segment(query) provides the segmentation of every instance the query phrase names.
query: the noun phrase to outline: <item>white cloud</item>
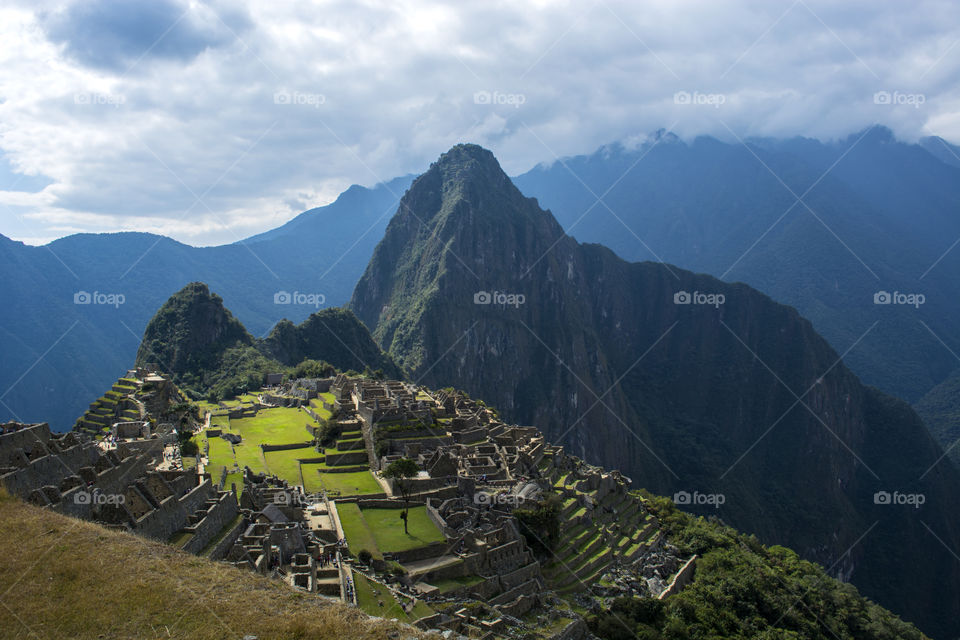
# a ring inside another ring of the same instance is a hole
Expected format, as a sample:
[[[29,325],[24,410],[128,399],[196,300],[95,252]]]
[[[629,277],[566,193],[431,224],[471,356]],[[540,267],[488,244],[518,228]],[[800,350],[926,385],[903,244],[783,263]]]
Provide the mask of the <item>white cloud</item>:
[[[166,4],[148,14],[155,23],[185,17],[163,46],[148,40],[171,25],[148,24],[138,32],[145,41],[125,37],[114,61],[106,48],[84,56],[77,48],[88,43],[63,20],[51,36],[51,16],[70,15],[77,7],[22,5],[0,10],[0,151],[10,168],[53,181],[35,198],[0,192],[0,232],[19,239],[48,237],[77,230],[152,230],[195,245],[228,242],[275,226],[299,212],[296,207],[322,205],[350,183],[369,184],[423,169],[451,144],[467,140],[491,147],[509,173],[518,173],[557,154],[587,153],[601,145],[669,126],[684,138],[706,133],[729,139],[728,127],[738,135],[840,137],[880,121],[906,140],[933,133],[960,142],[956,77],[960,55],[960,8],[947,3],[798,2],[792,5],[749,2],[542,2],[538,3],[476,2],[329,2],[319,6],[254,0],[237,10],[226,4]],[[922,105],[873,103],[878,90],[924,96]],[[676,104],[676,93],[723,96],[722,104]],[[104,20],[100,35],[109,43],[111,22]],[[285,104],[274,103],[277,92],[292,97]],[[137,23],[128,12],[117,25]]]

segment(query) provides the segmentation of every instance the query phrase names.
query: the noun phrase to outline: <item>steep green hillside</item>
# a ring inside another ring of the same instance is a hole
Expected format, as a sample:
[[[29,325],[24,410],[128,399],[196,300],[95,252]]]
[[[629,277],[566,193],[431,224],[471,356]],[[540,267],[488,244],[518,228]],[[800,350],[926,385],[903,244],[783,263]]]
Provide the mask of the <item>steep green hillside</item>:
[[[753,536],[746,536],[728,527],[683,513],[667,499],[648,496],[650,508],[665,526],[671,540],[684,555],[697,554],[696,579],[687,588],[664,600],[619,598],[608,611],[594,613],[588,619],[592,632],[608,640],[627,640],[631,638],[674,640],[711,640],[717,638],[764,639],[776,638],[858,640],[919,640],[926,637],[915,628],[860,595],[855,587],[831,579],[821,566],[802,560],[791,550],[780,546],[764,547]]]

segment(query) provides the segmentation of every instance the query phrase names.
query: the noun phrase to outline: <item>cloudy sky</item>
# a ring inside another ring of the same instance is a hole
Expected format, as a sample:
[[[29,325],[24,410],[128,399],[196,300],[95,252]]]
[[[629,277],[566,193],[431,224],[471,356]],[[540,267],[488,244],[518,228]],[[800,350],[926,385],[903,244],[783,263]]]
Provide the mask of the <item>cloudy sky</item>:
[[[133,0],[80,0],[70,3],[9,0],[0,9],[0,234],[36,245],[71,233],[134,230],[162,233],[196,246],[231,242],[281,224],[303,210],[330,201],[351,183],[370,185],[402,174],[422,172],[442,151],[463,140],[490,147],[511,176],[559,156],[587,153],[608,142],[637,140],[662,127],[686,139],[703,133],[729,139],[763,135],[835,138],[881,122],[906,141],[933,134],[960,143],[960,6],[952,2],[900,2],[604,0],[499,2],[363,1],[325,2]]]

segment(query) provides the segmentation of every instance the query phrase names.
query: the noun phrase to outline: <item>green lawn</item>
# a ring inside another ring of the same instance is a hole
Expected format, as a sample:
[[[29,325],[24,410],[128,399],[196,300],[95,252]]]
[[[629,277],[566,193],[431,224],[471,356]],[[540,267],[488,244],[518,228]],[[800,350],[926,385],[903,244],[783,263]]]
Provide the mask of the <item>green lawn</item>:
[[[245,440],[234,446],[234,450],[237,463],[242,470],[247,465],[255,472],[263,472],[267,470],[265,462],[259,444]]]
[[[313,423],[313,419],[305,412],[297,408],[277,407],[260,411],[256,417],[231,420],[230,425],[232,430],[241,434],[245,440],[258,445],[262,443],[277,444],[285,444],[307,442],[312,440],[312,435],[305,429],[308,423]]]
[[[408,518],[409,534],[404,533],[402,520],[400,518],[401,509],[359,509],[355,503],[337,503],[340,518],[351,552],[355,554],[365,548],[379,558],[383,552],[398,552],[421,547],[436,542],[444,542],[444,536],[428,517],[424,506],[412,507]]]
[[[267,452],[264,455],[266,461],[266,466],[270,473],[274,474],[283,479],[287,480],[290,484],[297,485],[301,484],[300,473],[300,463],[297,461],[301,458],[313,458],[318,456],[317,452],[311,447],[306,447],[302,448]]]
[[[404,533],[403,526],[400,516],[401,509],[363,509],[362,515],[373,534],[380,550],[384,552],[403,551],[420,547],[436,542],[442,542],[446,539],[440,531],[427,515],[425,506],[417,506],[411,508],[409,512],[408,525],[409,533]]]
[[[227,474],[224,484],[224,490],[230,491],[232,483],[236,483],[238,494],[242,494],[243,488],[243,476],[242,472],[233,472]]]
[[[332,416],[332,412],[322,406],[322,401],[318,398],[316,399],[312,399],[310,402],[311,409],[324,420],[329,420]]]
[[[483,577],[476,575],[472,575],[455,578],[449,578],[431,582],[430,584],[437,587],[442,594],[460,588],[474,585],[484,581]]]
[[[336,503],[339,518],[349,547],[354,556],[364,549],[369,550],[375,559],[382,559],[382,554],[379,549],[375,539],[356,503]]]
[[[222,430],[230,430],[230,420],[228,415],[224,413],[225,414],[218,414],[212,415],[210,423],[212,428],[219,428]]]
[[[207,438],[209,444],[208,465],[212,473],[219,474],[221,467],[226,466],[228,470],[233,467],[235,460],[231,445],[226,441],[219,437]],[[218,480],[219,476],[215,474],[214,481]]]
[[[415,604],[411,614],[407,615],[392,594],[383,586],[371,581],[363,575],[353,571],[353,579],[356,590],[358,607],[366,613],[373,616],[378,616],[389,619],[396,618],[402,622],[410,623],[420,618],[434,614],[434,612],[427,604],[420,600]],[[409,602],[409,599],[404,597],[404,601]],[[383,606],[379,606],[382,601]]]
[[[311,492],[320,491],[324,489],[328,491],[339,491],[341,496],[368,495],[383,493],[383,489],[377,482],[369,471],[363,471],[343,473],[320,473],[326,467],[321,464],[312,463],[302,465],[302,471],[306,491]]]

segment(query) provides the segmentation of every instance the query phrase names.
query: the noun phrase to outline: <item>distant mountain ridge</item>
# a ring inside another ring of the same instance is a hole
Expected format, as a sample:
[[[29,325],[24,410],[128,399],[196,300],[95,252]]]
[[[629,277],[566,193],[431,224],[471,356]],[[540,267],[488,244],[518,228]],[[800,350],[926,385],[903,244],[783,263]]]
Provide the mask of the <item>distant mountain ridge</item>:
[[[939,139],[927,139],[918,144],[898,143],[888,129],[877,126],[832,143],[802,138],[724,142],[704,136],[687,143],[663,131],[638,146],[608,145],[590,155],[575,156],[537,167],[513,180],[519,189],[552,212],[567,232],[583,242],[602,243],[627,261],[658,260],[731,281],[743,281],[780,301],[798,308],[865,381],[913,403],[959,367],[953,352],[960,350],[960,249],[949,250],[960,234],[960,162],[953,147]],[[918,308],[902,305],[876,306],[872,296],[880,292],[922,293],[926,301]]]
[[[747,147],[703,137],[687,143],[664,131],[636,148],[613,143],[594,153],[535,168],[515,179],[522,192],[537,197],[569,233],[583,241],[602,243],[627,260],[658,259],[729,280],[741,280],[800,310],[864,380],[913,403],[959,370],[952,352],[960,354],[960,284],[951,274],[960,272],[960,248],[947,251],[960,234],[960,222],[953,213],[960,202],[960,151],[937,137],[906,145],[894,140],[888,130],[877,127],[831,144],[806,139],[750,140]],[[93,395],[123,372],[154,309],[181,287],[197,279],[211,284],[255,336],[264,336],[281,317],[302,321],[318,306],[273,304],[275,292],[322,294],[327,307],[347,301],[411,178],[407,175],[372,188],[350,187],[333,204],[305,212],[283,226],[232,245],[196,249],[163,237],[135,233],[71,236],[42,247],[30,247],[0,237],[0,269],[15,276],[0,283],[0,293],[14,311],[0,321],[0,338],[7,366],[0,371],[0,419],[47,420],[65,429]],[[123,292],[127,302],[118,308],[73,305],[72,296],[79,291]],[[901,305],[874,306],[873,295],[881,291],[921,292],[927,300],[919,309]]]
[[[70,236],[37,248],[0,236],[0,272],[11,275],[0,280],[0,294],[10,312],[0,318],[0,336],[5,366],[0,369],[0,420],[48,421],[56,429],[67,430],[88,404],[125,371],[134,358],[144,329],[158,307],[189,282],[204,281],[217,291],[255,336],[265,336],[281,318],[300,321],[319,309],[346,303],[410,178],[399,178],[373,188],[353,186],[332,204],[307,211],[277,229],[231,245],[201,248],[191,247],[165,237],[142,233],[84,234]],[[121,305],[74,304],[75,293],[122,293],[125,301]],[[296,304],[294,292],[323,296],[323,304]],[[276,304],[275,294],[288,293],[287,304]]]
[[[592,462],[624,471],[639,485],[664,495],[725,496],[722,506],[701,508],[769,541],[787,544],[853,582],[864,592],[940,638],[955,635],[960,606],[960,568],[917,519],[921,518],[950,548],[960,547],[960,524],[952,498],[960,488],[960,474],[951,464],[934,465],[943,452],[908,405],[862,385],[833,350],[793,308],[781,305],[753,289],[658,263],[627,263],[603,246],[577,243],[536,200],[524,197],[505,175],[490,152],[474,145],[458,145],[440,157],[410,188],[358,284],[350,305],[383,348],[406,368],[411,378],[435,386],[452,384],[491,402],[508,420],[545,426],[546,435]],[[891,509],[874,498],[882,491],[922,492],[928,501],[917,511]],[[917,576],[938,576],[936,586]]]

